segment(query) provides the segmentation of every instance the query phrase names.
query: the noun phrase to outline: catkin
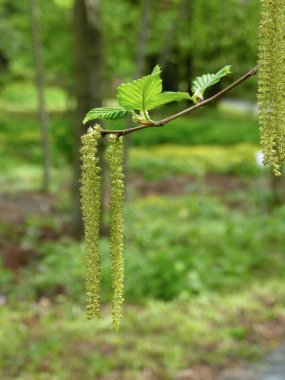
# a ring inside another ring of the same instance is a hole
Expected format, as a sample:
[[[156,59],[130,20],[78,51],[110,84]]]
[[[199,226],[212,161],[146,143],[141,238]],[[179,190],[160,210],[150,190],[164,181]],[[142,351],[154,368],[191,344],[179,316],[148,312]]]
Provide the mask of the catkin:
[[[107,160],[110,172],[110,182],[111,180],[110,196],[110,251],[112,271],[112,324],[113,329],[118,330],[120,326],[121,316],[121,306],[123,302],[124,274],[123,241],[123,213],[124,191],[123,157],[123,137],[117,137],[114,135],[110,135],[109,140],[110,144],[106,151],[106,160]]]
[[[86,292],[87,298],[86,307],[87,319],[93,319],[95,316],[100,317],[101,285],[101,272],[99,246],[101,207],[101,170],[99,166],[99,160],[97,156],[98,143],[101,133],[101,127],[97,125],[92,128],[89,128],[86,134],[82,136],[82,142],[81,153],[82,165],[81,188],[81,204],[84,222],[85,238],[85,255],[86,277]]]
[[[285,0],[260,0],[260,7],[259,47],[258,87],[259,124],[260,130],[261,144],[264,156],[264,164],[271,164],[275,175],[281,175],[281,165],[285,158]]]

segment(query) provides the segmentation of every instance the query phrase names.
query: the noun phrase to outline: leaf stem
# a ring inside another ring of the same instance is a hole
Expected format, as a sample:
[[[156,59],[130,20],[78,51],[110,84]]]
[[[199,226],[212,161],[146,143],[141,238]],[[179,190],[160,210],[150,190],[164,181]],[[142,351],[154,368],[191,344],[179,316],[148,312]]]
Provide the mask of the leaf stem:
[[[147,111],[144,109],[143,108],[143,113],[146,120],[150,121],[150,118]]]

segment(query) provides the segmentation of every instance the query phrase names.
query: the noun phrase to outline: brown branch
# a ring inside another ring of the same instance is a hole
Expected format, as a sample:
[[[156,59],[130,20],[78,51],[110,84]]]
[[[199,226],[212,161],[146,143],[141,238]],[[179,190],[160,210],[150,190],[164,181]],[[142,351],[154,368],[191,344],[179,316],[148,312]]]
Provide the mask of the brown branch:
[[[123,136],[146,128],[157,127],[161,127],[169,122],[178,118],[197,109],[210,103],[216,100],[233,89],[252,76],[257,74],[258,67],[256,66],[236,81],[221,91],[210,98],[202,101],[199,103],[171,116],[156,122],[154,120],[153,122],[147,121],[144,124],[126,129],[120,130],[102,130],[101,134],[104,136],[108,134],[115,134],[119,136]]]

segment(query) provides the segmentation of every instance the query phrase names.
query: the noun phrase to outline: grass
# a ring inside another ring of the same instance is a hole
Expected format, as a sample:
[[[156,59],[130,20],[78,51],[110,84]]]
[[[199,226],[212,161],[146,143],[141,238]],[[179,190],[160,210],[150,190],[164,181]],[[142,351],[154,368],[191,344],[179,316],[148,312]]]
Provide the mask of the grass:
[[[139,380],[146,379],[161,380],[176,378],[181,370],[203,363],[215,368],[219,368],[235,359],[256,359],[265,351],[265,343],[274,347],[278,342],[278,336],[272,336],[271,342],[266,342],[266,333],[259,332],[272,327],[272,322],[279,323],[285,318],[284,288],[280,281],[258,283],[238,293],[215,295],[207,294],[193,300],[168,302],[151,301],[144,307],[126,305],[124,313],[124,320],[121,332],[117,333],[111,332],[109,328],[110,323],[109,310],[104,311],[106,316],[100,321],[87,322],[80,305],[69,302],[60,296],[55,304],[44,298],[38,304],[10,303],[0,308],[0,322],[2,334],[0,336],[0,378],[21,380],[28,379],[75,380],[102,379]],[[270,299],[270,306],[266,306]]]

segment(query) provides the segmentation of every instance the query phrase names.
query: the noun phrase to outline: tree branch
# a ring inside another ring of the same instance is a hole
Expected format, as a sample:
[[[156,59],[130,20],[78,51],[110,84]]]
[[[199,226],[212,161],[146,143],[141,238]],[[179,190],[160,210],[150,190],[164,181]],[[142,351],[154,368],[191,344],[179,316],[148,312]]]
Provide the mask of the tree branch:
[[[210,98],[202,101],[201,102],[182,111],[159,121],[151,121],[153,122],[148,121],[144,122],[140,125],[126,129],[120,130],[102,130],[101,134],[103,137],[108,134],[115,134],[118,136],[124,136],[131,133],[147,128],[156,127],[162,127],[166,124],[186,114],[191,112],[212,102],[216,100],[233,89],[252,76],[257,74],[258,66],[256,66],[236,81],[221,91]]]

